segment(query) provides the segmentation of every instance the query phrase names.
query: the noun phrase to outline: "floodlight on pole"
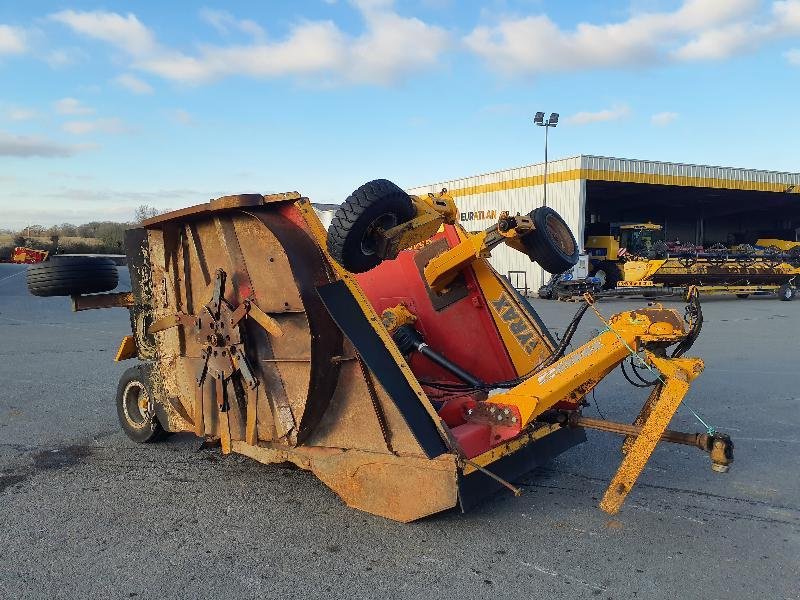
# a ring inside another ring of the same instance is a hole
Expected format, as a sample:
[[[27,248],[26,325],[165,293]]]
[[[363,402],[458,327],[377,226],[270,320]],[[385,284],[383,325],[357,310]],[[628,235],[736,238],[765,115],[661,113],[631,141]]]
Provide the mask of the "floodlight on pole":
[[[550,113],[550,117],[545,121],[543,112],[538,112],[534,115],[533,120],[534,124],[544,128],[544,201],[542,202],[542,206],[547,206],[547,133],[551,127],[558,125],[558,113]],[[542,267],[542,283],[544,283],[547,277],[544,267]]]
[[[558,123],[559,113],[552,112],[546,122],[544,119],[544,112],[536,112],[533,120],[535,125],[545,127],[545,142],[544,165],[544,183],[543,187],[544,193],[543,205],[547,206],[547,185],[548,163],[548,131],[550,127],[556,127]]]

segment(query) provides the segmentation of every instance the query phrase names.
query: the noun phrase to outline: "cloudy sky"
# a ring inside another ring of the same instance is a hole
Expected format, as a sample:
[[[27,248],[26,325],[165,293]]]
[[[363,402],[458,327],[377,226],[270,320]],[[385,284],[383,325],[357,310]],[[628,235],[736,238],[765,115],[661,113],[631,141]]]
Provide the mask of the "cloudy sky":
[[[330,0],[206,3],[150,1],[60,2],[0,1],[0,228],[106,219],[130,220],[137,204],[177,208],[229,193],[298,190],[319,202],[339,202],[363,181],[384,176],[406,187],[537,162],[542,158],[542,130],[530,124],[535,110],[560,112],[562,121],[551,137],[551,157],[590,154],[800,171],[800,0],[618,0],[599,2],[568,0]]]

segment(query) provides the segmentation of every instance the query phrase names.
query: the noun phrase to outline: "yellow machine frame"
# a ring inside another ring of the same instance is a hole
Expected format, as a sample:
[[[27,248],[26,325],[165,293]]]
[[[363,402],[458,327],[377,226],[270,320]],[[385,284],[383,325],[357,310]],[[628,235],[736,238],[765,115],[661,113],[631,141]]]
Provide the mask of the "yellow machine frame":
[[[634,355],[648,368],[658,372],[659,384],[640,413],[639,423],[641,431],[629,448],[601,502],[601,508],[610,514],[616,513],[644,467],[693,381],[703,371],[703,361],[698,358],[666,356],[663,349],[686,339],[689,334],[680,315],[676,311],[658,306],[618,313],[606,321],[598,312],[606,327],[606,331],[506,392],[493,395],[475,409],[469,417],[474,421],[515,428],[521,433],[553,406],[562,401],[577,403],[624,360]],[[492,248],[503,242],[524,252],[520,239],[532,231],[533,225],[528,217],[503,213],[496,226],[477,233],[469,233],[454,221],[453,200],[444,190],[437,196],[413,197],[418,217],[385,233],[397,251],[420,242],[422,234],[436,231],[442,223],[455,224],[462,241],[429,262],[423,273],[430,288],[440,293],[466,265],[475,267],[479,283],[487,297],[494,297],[491,287],[497,285],[498,279],[490,273],[484,260],[490,256]],[[518,345],[503,335],[507,327],[498,327],[520,372],[532,372],[536,366],[534,357],[518,350]],[[475,461],[480,465],[487,465],[505,453],[496,447]],[[390,311],[389,323],[410,322],[414,317],[404,307],[399,317]],[[353,290],[357,290],[357,284],[343,269],[341,273]],[[365,310],[372,310],[362,293],[356,295]],[[627,228],[661,229],[659,225],[645,224]],[[502,324],[502,315],[493,310],[494,319]],[[504,447],[513,447],[517,440],[512,438]],[[725,469],[732,460],[731,456],[723,459]],[[433,216],[432,211],[440,212],[438,220]]]

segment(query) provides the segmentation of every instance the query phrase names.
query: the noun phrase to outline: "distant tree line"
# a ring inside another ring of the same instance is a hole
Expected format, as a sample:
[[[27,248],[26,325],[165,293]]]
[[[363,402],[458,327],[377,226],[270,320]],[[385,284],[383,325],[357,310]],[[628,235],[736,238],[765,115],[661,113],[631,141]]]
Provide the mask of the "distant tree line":
[[[128,222],[94,221],[79,225],[68,223],[47,227],[35,224],[28,226],[21,230],[11,232],[11,243],[0,244],[0,259],[7,259],[14,247],[24,246],[47,250],[53,253],[81,253],[120,254],[124,253],[124,231],[129,228],[166,211],[160,210],[148,205],[141,205],[134,210],[133,220]]]

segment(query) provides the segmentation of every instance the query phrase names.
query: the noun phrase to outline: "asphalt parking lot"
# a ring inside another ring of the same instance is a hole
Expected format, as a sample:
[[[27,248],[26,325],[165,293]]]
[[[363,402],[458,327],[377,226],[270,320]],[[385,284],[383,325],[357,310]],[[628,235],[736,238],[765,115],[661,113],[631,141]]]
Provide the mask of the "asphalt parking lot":
[[[704,302],[705,327],[691,354],[704,358],[707,369],[691,389],[688,403],[710,424],[734,437],[737,458],[728,475],[713,474],[707,456],[690,447],[660,445],[620,514],[612,518],[595,508],[620,459],[618,437],[589,431],[589,442],[516,482],[525,489],[521,498],[502,492],[468,515],[452,511],[406,526],[349,509],[310,474],[200,449],[197,438],[177,434],[161,444],[142,446],[129,441],[118,428],[113,400],[117,379],[127,365],[112,362],[119,339],[129,331],[127,311],[120,309],[72,313],[66,298],[34,298],[25,291],[23,266],[0,266],[0,598],[438,598],[731,598],[800,599],[800,301],[780,302],[773,298],[714,298]],[[646,396],[615,374],[601,385],[587,415],[630,421]],[[532,302],[548,325],[560,332],[577,305],[536,300]],[[690,412],[681,408],[671,426],[676,429],[703,430]],[[586,340],[601,324],[588,314],[574,341]],[[642,303],[629,300],[601,303],[606,315]]]

